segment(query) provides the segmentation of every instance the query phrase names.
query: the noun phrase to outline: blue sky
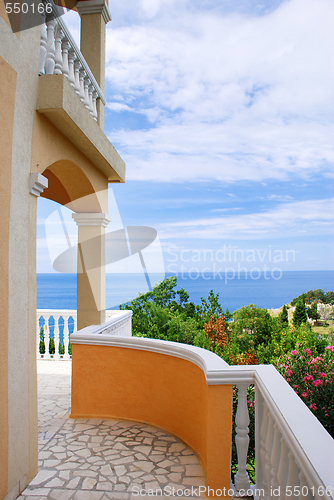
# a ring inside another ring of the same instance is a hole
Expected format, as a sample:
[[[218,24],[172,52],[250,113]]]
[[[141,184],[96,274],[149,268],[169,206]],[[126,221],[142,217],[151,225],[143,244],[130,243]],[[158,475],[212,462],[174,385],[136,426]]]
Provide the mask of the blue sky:
[[[109,4],[113,21],[107,25],[106,90],[107,102],[105,132],[127,164],[126,184],[111,186],[124,225],[147,225],[157,229],[164,254],[166,270],[173,262],[173,272],[197,255],[196,267],[207,266],[197,252],[227,248],[267,252],[264,261],[273,266],[270,258],[276,250],[276,263],[282,270],[333,270],[333,221],[334,105],[333,28],[334,4],[332,0],[268,0],[264,1],[244,0],[114,0]],[[45,241],[44,220],[56,205],[46,200],[38,199],[38,272],[52,272]],[[79,40],[78,15],[72,12],[64,17],[75,38]]]

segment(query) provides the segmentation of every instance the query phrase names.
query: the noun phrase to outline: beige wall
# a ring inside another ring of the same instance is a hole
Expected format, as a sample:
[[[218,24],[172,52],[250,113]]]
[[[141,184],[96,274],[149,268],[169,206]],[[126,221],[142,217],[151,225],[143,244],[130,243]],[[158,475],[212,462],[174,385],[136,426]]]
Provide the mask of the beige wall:
[[[36,325],[31,331],[32,321],[28,306],[36,308],[36,304],[30,294],[34,289],[35,275],[35,257],[30,254],[32,264],[29,269],[29,234],[35,234],[36,220],[30,220],[30,202],[29,185],[33,116],[37,95],[40,28],[35,28],[22,32],[19,37],[12,33],[5,15],[0,21],[1,101],[1,186],[2,190],[1,245],[1,302],[3,319],[0,339],[2,360],[1,364],[0,447],[0,498],[4,498],[8,492],[10,498],[15,498],[26,484],[37,472],[37,411],[36,371],[32,363],[31,349]],[[0,13],[4,13],[2,2]]]
[[[3,93],[4,101],[0,107],[0,123],[7,125],[2,128],[0,137],[1,151],[0,174],[1,197],[2,203],[1,217],[0,260],[0,276],[1,282],[0,305],[2,313],[2,320],[0,324],[0,350],[1,354],[0,373],[0,489],[0,498],[3,498],[7,492],[8,468],[8,301],[9,273],[8,264],[10,208],[11,176],[12,138],[16,84],[16,80],[17,76],[15,71],[4,59],[0,57],[0,87]]]

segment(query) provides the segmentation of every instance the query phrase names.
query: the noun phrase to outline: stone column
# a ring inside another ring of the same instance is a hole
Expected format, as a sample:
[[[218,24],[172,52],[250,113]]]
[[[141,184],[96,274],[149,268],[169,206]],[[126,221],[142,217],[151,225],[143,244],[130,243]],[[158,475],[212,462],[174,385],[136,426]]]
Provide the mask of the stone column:
[[[71,215],[78,226],[78,254],[77,287],[77,328],[78,330],[90,325],[99,325],[105,321],[105,228],[112,219],[105,213],[76,213]]]
[[[105,87],[105,63],[106,23],[111,20],[111,16],[105,0],[86,0],[77,2],[76,6],[81,18],[81,30],[80,49],[90,68],[98,84],[104,93]],[[100,99],[97,99],[97,119],[99,124],[102,129],[104,128],[104,106]]]

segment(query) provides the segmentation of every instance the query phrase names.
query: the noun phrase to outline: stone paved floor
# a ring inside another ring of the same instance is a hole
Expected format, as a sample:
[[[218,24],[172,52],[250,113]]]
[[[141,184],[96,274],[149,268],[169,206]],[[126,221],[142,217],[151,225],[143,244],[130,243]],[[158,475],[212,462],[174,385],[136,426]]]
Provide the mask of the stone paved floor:
[[[39,414],[39,472],[19,498],[35,500],[49,499],[62,500],[98,500],[144,498],[144,490],[151,498],[155,491],[159,495],[161,490],[171,498],[174,487],[174,497],[181,496],[183,491],[188,497],[198,493],[197,486],[205,486],[204,473],[198,458],[192,450],[177,438],[159,429],[142,424],[127,421],[88,419],[69,419],[70,411],[70,387],[71,361],[51,361],[39,360],[38,365]]]

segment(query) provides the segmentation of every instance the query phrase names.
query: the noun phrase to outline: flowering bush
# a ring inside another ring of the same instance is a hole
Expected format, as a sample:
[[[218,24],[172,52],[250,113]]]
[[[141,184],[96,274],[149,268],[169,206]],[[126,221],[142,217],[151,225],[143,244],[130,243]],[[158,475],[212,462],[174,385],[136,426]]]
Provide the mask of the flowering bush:
[[[294,389],[304,402],[312,411],[330,434],[334,437],[334,388],[333,384],[334,378],[334,346],[327,346],[322,354],[318,355],[313,355],[312,350],[308,348],[304,348],[298,343],[295,349],[280,358],[277,362],[277,368],[283,376]]]

